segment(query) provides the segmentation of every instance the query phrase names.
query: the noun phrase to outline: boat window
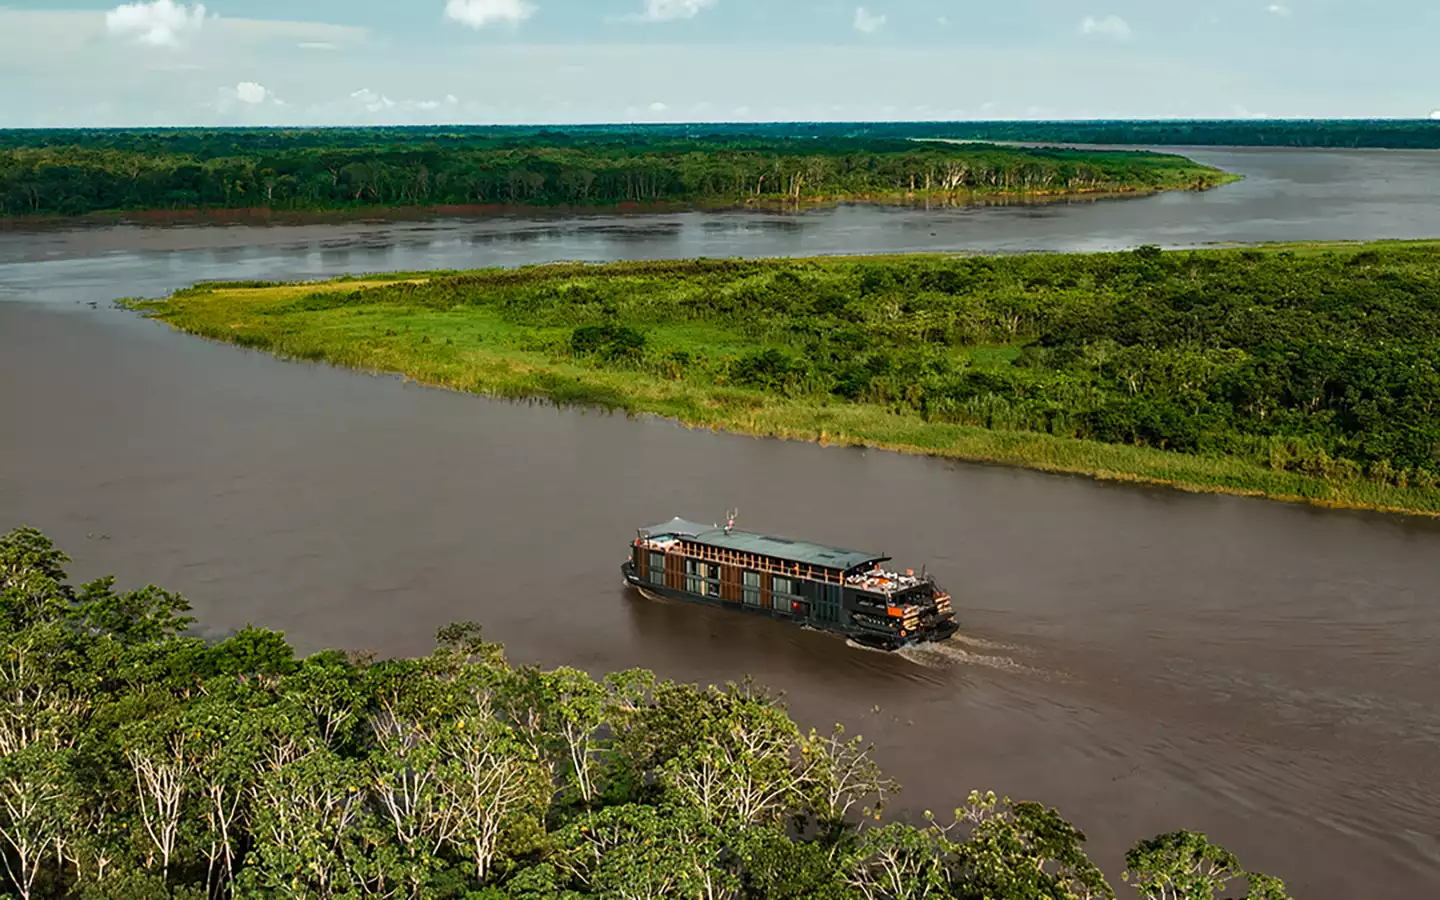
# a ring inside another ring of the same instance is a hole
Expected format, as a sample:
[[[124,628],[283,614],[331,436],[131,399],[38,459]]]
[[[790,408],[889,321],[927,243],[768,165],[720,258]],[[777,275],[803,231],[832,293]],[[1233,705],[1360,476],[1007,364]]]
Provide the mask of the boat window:
[[[760,573],[749,571],[742,571],[741,575],[742,585],[742,600],[746,605],[755,606],[761,606]]]
[[[796,585],[794,579],[788,577],[772,576],[772,588],[771,607],[776,610],[791,611],[796,601],[805,601],[796,592]]]

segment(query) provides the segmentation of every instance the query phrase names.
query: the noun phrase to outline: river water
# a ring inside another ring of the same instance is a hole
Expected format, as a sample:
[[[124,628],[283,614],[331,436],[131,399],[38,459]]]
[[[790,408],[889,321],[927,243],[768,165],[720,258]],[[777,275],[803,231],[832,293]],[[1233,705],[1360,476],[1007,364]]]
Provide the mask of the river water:
[[[1198,828],[1314,900],[1435,896],[1440,872],[1440,525],[1429,520],[1327,511],[1239,498],[1193,495],[890,454],[690,431],[669,422],[491,401],[261,355],[190,338],[107,305],[114,296],[157,295],[200,279],[311,277],[346,272],[598,259],[951,249],[1058,250],[1234,241],[1440,236],[1437,154],[1392,152],[1192,151],[1191,155],[1251,176],[1219,191],[1097,203],[939,211],[848,208],[799,214],[713,213],[222,228],[102,228],[0,233],[0,529],[30,523],[57,538],[84,577],[113,572],[127,585],[154,582],[186,592],[205,626],[218,634],[252,623],[283,629],[303,651],[333,645],[403,655],[428,651],[435,628],[456,619],[478,619],[515,659],[604,670],[643,665],[671,678],[717,684],[749,674],[781,691],[804,726],[843,722],[874,740],[906,811],[951,809],[974,787],[1054,804],[1090,835],[1092,855],[1115,880],[1131,841],[1177,827]],[[963,634],[945,646],[887,655],[749,616],[639,600],[621,588],[618,568],[636,526],[678,515],[711,519],[738,505],[742,526],[896,554],[901,565],[926,565],[954,594]]]

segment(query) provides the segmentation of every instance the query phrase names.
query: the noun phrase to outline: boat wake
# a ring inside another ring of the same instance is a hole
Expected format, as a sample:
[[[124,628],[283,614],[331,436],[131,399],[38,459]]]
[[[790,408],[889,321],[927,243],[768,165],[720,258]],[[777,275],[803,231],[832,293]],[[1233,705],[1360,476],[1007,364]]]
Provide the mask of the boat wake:
[[[857,650],[889,656],[894,652],[870,645],[858,642],[850,638],[845,638],[844,641],[847,647]]]
[[[1020,648],[956,634],[947,640],[908,646],[894,652],[911,662],[927,668],[947,668],[958,665],[977,666],[1019,673],[1031,673],[1039,671],[1016,660],[1012,655],[978,652],[977,650],[998,650],[1019,652]]]
[[[981,649],[1014,652],[1022,652],[1022,648],[1016,645],[987,640],[957,632],[948,639],[951,642]]]

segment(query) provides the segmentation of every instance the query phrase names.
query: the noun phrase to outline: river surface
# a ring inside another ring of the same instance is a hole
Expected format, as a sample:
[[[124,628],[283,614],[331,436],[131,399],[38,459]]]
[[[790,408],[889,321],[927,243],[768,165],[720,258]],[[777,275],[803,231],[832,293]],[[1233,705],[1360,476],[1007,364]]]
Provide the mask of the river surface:
[[[781,691],[804,726],[843,722],[874,740],[906,811],[953,809],[973,787],[1054,804],[1090,835],[1092,855],[1117,883],[1124,849],[1137,838],[1180,827],[1202,830],[1310,900],[1436,897],[1440,875],[1440,525],[1430,520],[1336,512],[1237,498],[1193,495],[890,454],[690,431],[670,422],[486,400],[313,365],[291,363],[192,338],[108,306],[114,296],[155,295],[201,279],[312,277],[347,272],[599,259],[923,250],[1057,250],[1269,240],[1440,236],[1440,154],[1204,149],[1190,155],[1251,177],[1219,191],[1110,202],[941,211],[845,208],[796,214],[713,213],[226,228],[115,227],[0,233],[0,527],[39,526],[75,557],[78,577],[114,572],[126,586],[153,582],[185,592],[212,634],[254,623],[284,630],[304,652],[332,645],[401,655],[427,652],[438,625],[474,618],[518,660],[608,670],[643,665],[671,678],[717,684],[749,674]],[[963,635],[942,646],[890,655],[734,613],[640,600],[621,588],[618,568],[636,526],[677,516],[714,519],[738,505],[742,526],[896,554],[901,565],[926,565],[954,593]]]

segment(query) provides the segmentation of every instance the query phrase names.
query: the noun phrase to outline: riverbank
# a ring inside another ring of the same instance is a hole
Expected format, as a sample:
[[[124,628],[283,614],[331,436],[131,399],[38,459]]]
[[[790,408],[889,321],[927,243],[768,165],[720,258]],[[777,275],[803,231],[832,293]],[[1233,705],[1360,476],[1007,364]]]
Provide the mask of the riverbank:
[[[1140,198],[1170,191],[1208,191],[1243,180],[1244,175],[1222,172],[1197,185],[1147,186],[1062,190],[933,191],[806,195],[798,199],[777,195],[695,200],[594,202],[589,204],[459,203],[431,205],[378,205],[323,209],[193,207],[174,209],[118,209],[63,215],[45,213],[0,216],[0,231],[34,231],[82,226],[140,225],[144,226],[311,225],[380,222],[430,221],[435,219],[515,216],[557,218],[576,216],[649,215],[671,213],[752,210],[762,212],[791,213],[854,205],[925,209],[1040,205],[1081,201],[1090,202]]]
[[[951,257],[834,258],[786,261],[710,261],[553,266],[465,273],[410,274],[297,285],[203,285],[139,307],[181,330],[286,356],[403,375],[417,382],[504,397],[528,397],[670,417],[687,425],[754,435],[862,446],[1179,488],[1393,512],[1440,514],[1440,492],[1428,467],[1416,463],[1381,420],[1343,433],[1334,421],[1364,414],[1376,401],[1345,396],[1299,397],[1315,372],[1277,368],[1322,352],[1335,356],[1330,330],[1355,326],[1351,309],[1333,310],[1335,291],[1354,293],[1353,305],[1375,307],[1374,287],[1433,277],[1434,243],[1286,246],[1163,254],[1047,255],[968,260]],[[1332,379],[1413,366],[1408,349],[1397,347],[1385,358],[1330,359]],[[1417,325],[1389,308],[1373,334],[1380,343]],[[1308,283],[1319,292],[1316,307],[1297,320],[1295,292]],[[1303,345],[1274,350],[1275,326],[1286,323]],[[1186,314],[1177,321],[1173,285],[1190,284]],[[1362,458],[1356,449],[1383,444],[1395,458]],[[1205,310],[1203,280],[1211,280],[1221,312]],[[1403,429],[1408,412],[1397,407],[1390,416]],[[1259,294],[1241,298],[1236,277]]]

